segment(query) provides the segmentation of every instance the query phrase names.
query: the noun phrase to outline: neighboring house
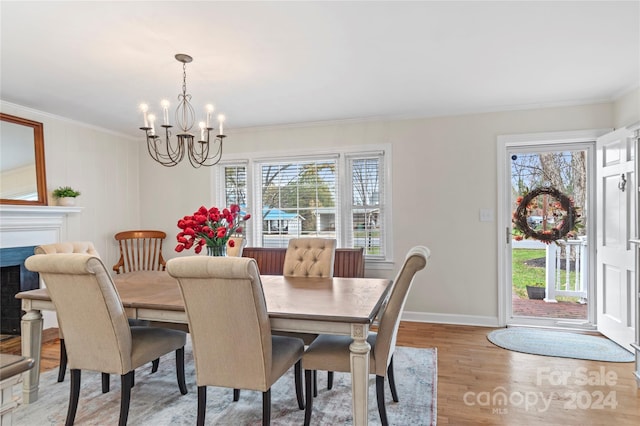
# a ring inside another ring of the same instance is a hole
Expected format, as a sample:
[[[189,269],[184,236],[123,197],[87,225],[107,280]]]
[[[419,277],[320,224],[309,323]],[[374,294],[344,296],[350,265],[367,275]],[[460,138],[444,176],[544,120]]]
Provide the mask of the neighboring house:
[[[299,215],[294,213],[288,213],[282,210],[273,208],[265,208],[263,210],[263,223],[264,232],[270,234],[286,234],[290,233],[296,236],[301,228],[301,221],[305,219]]]

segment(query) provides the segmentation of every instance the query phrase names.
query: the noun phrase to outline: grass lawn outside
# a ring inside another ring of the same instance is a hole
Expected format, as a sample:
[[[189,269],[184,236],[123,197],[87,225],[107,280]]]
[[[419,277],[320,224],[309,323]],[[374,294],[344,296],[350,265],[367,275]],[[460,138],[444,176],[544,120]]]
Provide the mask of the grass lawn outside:
[[[526,288],[527,285],[544,287],[546,282],[546,274],[545,267],[531,266],[527,265],[526,262],[535,259],[544,258],[546,254],[546,249],[512,249],[512,292],[521,298],[528,298]],[[560,273],[560,290],[565,289],[565,285],[566,271],[562,270]],[[575,297],[567,297],[559,296],[555,298],[559,301],[569,301],[574,302],[579,299]],[[570,283],[575,280],[575,272],[571,271],[569,274]]]
[[[545,268],[535,267],[529,266],[525,264],[526,261],[538,258],[545,257],[545,249],[512,249],[512,279],[513,293],[522,298],[528,298],[526,290],[526,285],[533,285],[543,287],[545,286]]]

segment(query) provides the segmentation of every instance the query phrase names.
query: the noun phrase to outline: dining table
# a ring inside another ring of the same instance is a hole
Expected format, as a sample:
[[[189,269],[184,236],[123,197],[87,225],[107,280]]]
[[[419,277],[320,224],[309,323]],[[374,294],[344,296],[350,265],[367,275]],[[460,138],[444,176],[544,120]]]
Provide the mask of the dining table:
[[[366,425],[368,421],[368,385],[370,346],[366,340],[370,327],[386,302],[391,286],[392,280],[379,278],[343,278],[289,277],[278,275],[260,275],[272,330],[303,333],[347,335],[353,339],[350,349],[353,425]],[[188,324],[183,301],[177,281],[165,271],[138,271],[113,275],[113,280],[128,318],[169,323]],[[16,297],[20,299],[24,313],[21,323],[22,356],[34,359],[34,368],[24,373],[23,388],[23,404],[34,403],[38,398],[43,320],[41,310],[55,311],[55,307],[45,288],[17,293]]]

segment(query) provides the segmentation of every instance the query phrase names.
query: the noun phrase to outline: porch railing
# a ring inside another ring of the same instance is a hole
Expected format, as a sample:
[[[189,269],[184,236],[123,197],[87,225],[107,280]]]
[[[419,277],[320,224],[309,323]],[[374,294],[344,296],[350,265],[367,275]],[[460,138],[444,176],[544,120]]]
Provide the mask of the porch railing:
[[[545,302],[557,303],[556,296],[580,297],[580,303],[586,303],[588,290],[588,246],[586,237],[580,237],[576,240],[559,241],[546,246],[546,295]]]

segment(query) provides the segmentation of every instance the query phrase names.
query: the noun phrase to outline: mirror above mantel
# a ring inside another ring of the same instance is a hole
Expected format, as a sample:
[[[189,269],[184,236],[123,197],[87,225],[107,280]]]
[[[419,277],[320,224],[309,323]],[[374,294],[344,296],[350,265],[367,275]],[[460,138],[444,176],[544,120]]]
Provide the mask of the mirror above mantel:
[[[44,206],[47,204],[43,123],[38,122],[6,114],[0,112],[0,204]]]

